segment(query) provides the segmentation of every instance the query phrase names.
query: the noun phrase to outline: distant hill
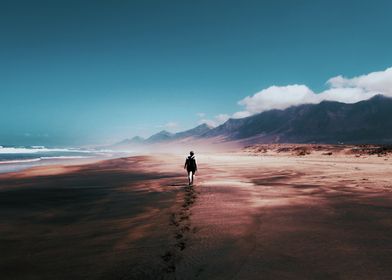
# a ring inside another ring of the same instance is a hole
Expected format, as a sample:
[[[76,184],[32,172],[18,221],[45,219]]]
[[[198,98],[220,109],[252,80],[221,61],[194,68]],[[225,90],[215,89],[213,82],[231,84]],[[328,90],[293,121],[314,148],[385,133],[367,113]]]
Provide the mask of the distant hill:
[[[140,145],[144,143],[145,139],[139,136],[136,136],[130,139],[125,139],[113,145],[114,146],[121,146],[136,145]]]
[[[174,134],[172,138],[175,139],[182,139],[190,137],[200,137],[204,135],[210,131],[213,127],[207,125],[207,124],[204,123],[192,129]]]
[[[392,98],[378,95],[370,99],[352,104],[348,104],[331,101],[324,101],[318,104],[307,104],[288,108],[284,110],[272,110],[241,119],[230,119],[220,126],[212,128],[205,124],[200,125],[192,129],[174,134],[166,131],[162,131],[141,142],[147,144],[169,142],[183,140],[194,140],[219,138],[223,141],[238,141],[249,144],[258,143],[349,143],[355,144],[362,143],[374,143],[379,144],[392,143]]]
[[[173,134],[165,130],[163,130],[151,136],[144,141],[147,143],[155,143],[169,141],[173,136]]]

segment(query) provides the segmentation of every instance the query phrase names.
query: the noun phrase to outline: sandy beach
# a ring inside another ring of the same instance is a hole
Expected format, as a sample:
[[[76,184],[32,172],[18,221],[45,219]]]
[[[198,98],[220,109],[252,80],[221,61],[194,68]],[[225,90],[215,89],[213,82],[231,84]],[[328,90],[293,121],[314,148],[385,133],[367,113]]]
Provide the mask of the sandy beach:
[[[310,153],[266,151],[262,149],[248,149],[243,152],[196,154],[199,168],[194,187],[188,187],[183,166],[185,155],[136,156],[80,165],[39,167],[19,172],[0,175],[0,273],[2,279],[389,279],[392,273],[392,168],[390,155],[347,154],[317,150]]]

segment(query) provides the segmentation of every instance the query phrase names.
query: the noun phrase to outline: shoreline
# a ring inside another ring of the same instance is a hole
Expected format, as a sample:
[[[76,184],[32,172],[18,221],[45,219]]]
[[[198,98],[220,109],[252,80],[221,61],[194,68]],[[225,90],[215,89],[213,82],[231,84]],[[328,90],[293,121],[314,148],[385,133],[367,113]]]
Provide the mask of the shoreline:
[[[223,155],[250,156],[291,157],[289,156],[306,157],[318,157],[323,158],[330,156],[337,158],[345,157],[350,158],[354,157],[364,159],[370,157],[381,157],[387,160],[392,156],[392,145],[386,145],[362,144],[360,145],[324,144],[257,144],[250,145],[236,151],[231,150],[218,152],[213,154]],[[0,162],[0,167],[11,167],[7,170],[0,170],[0,175],[5,174],[22,172],[31,169],[39,169],[43,171],[46,167],[55,166],[62,166],[83,165],[96,163],[102,161],[138,156],[163,156],[167,155],[172,156],[172,152],[163,153],[159,152],[141,153],[143,152],[135,152],[131,155],[109,156],[73,157],[74,158],[61,157],[50,159],[45,159],[27,161],[24,165],[24,161],[18,162]],[[206,154],[211,153],[209,150]]]

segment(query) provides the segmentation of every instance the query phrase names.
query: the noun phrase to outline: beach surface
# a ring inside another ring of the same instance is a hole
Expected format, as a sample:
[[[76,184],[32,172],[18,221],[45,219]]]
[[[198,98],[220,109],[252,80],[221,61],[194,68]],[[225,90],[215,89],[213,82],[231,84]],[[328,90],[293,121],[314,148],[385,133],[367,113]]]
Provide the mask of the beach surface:
[[[199,168],[194,186],[189,188],[183,167],[185,156],[165,154],[114,159],[87,164],[67,166],[43,166],[14,173],[0,174],[0,274],[2,279],[390,279],[392,274],[392,157],[388,155],[349,154],[334,151],[317,150],[303,153],[301,149],[280,151],[251,148],[242,152],[196,154]]]

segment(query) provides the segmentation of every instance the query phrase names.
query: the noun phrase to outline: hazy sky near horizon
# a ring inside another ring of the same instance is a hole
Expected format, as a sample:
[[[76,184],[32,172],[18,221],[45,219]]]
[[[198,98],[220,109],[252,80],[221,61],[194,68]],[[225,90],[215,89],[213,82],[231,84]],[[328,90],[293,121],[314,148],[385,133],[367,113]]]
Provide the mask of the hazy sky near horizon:
[[[377,71],[383,71],[392,66],[392,16],[392,1],[316,0],[233,1],[227,0],[169,1],[112,1],[38,0],[34,1],[0,0],[0,145],[76,145],[108,143],[137,135],[146,136],[164,129],[175,131],[191,128],[204,120],[218,123],[236,114],[247,115],[270,108],[262,98],[264,94],[276,94],[280,98],[281,89],[289,95],[293,91],[302,95],[320,93],[337,86],[352,87],[353,82],[340,77],[329,80],[340,75],[351,78]],[[392,71],[381,72],[388,87]]]

